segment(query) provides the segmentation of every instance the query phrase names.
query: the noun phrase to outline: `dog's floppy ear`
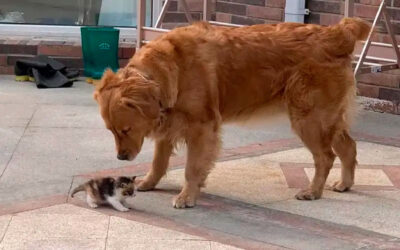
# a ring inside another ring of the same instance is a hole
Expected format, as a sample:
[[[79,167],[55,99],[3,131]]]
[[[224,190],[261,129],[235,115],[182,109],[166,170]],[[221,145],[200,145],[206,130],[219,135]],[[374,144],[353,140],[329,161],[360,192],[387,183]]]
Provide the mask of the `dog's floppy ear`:
[[[116,78],[116,74],[110,69],[108,67],[104,73],[101,79],[100,83],[96,88],[95,93],[94,91],[93,96],[94,100],[98,101],[98,99],[100,92],[103,88],[109,84]]]
[[[159,117],[160,113],[160,109],[159,104],[155,105],[156,102],[149,100],[144,100],[146,99],[141,100],[137,100],[133,98],[129,97],[122,97],[121,99],[121,103],[125,106],[131,108],[137,109],[142,115],[150,119],[156,119]]]

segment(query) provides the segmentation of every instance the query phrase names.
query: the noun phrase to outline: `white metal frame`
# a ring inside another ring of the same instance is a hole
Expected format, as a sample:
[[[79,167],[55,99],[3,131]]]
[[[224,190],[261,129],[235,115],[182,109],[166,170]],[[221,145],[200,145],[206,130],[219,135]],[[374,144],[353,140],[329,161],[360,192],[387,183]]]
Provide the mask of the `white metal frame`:
[[[42,39],[46,39],[46,37],[59,38],[60,40],[65,39],[80,39],[80,26],[53,25],[42,25],[20,24],[0,24],[0,35],[10,37],[14,36],[19,37],[33,37]],[[125,27],[120,29],[120,38],[127,40],[136,40],[136,28],[132,27],[132,28]],[[153,8],[152,12],[153,16],[152,22],[155,23],[161,11],[162,5],[162,0],[153,0]]]
[[[144,44],[156,38],[160,35],[169,31],[168,29],[161,29],[161,24],[171,2],[170,0],[166,0],[155,23],[154,27],[145,27],[145,18],[146,0],[137,0],[138,7],[137,19],[136,45],[138,49]],[[211,21],[211,0],[203,0],[203,21],[207,21],[211,24],[235,27],[240,27],[244,25],[239,25],[227,23]],[[183,10],[187,19],[190,24],[193,20],[189,11],[188,6],[186,0],[177,0],[182,4]]]
[[[355,65],[354,75],[366,73],[376,73],[389,70],[398,69],[400,68],[400,52],[392,26],[389,14],[387,9],[391,7],[386,6],[386,0],[382,0],[379,6],[377,13],[373,22],[371,30],[366,41],[365,41],[360,54],[354,55],[359,61],[354,61]],[[386,28],[391,41],[391,44],[373,42],[371,40],[377,24],[382,17],[383,16]],[[354,0],[345,0],[345,16],[349,17],[353,16],[354,4]],[[373,55],[368,56],[368,52]]]

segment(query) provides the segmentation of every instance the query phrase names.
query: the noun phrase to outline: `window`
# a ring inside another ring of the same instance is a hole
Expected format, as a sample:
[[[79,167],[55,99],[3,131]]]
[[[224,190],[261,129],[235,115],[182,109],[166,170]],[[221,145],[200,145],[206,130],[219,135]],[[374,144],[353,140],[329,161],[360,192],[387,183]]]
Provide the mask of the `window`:
[[[81,26],[105,26],[128,27],[136,27],[136,14],[137,2],[134,0],[11,0],[0,0],[0,23],[5,24],[19,24],[42,25]],[[146,25],[151,25],[152,21],[152,17],[153,3],[158,6],[160,1],[147,0],[147,6]]]

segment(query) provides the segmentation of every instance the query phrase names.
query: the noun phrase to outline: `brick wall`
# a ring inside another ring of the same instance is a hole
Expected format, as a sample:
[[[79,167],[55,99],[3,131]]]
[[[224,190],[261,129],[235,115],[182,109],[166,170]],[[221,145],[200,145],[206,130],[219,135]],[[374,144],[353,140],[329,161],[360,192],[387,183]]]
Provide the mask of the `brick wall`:
[[[382,73],[370,74],[365,74],[358,76],[358,90],[360,95],[368,97],[377,98],[391,102],[391,104],[385,106],[390,110],[384,110],[393,113],[400,113],[400,70],[395,70]],[[310,10],[311,14],[306,18],[306,22],[325,25],[331,25],[339,22],[343,18],[344,8],[344,1],[340,0],[307,0],[307,6]],[[372,22],[377,12],[381,0],[355,0],[354,12],[354,16],[363,18]],[[400,0],[389,0],[387,3],[392,21],[398,44],[400,43]],[[377,28],[373,41],[386,43],[390,42],[386,29],[382,21],[381,21]]]
[[[273,23],[282,22],[284,19],[284,14],[285,0],[215,0],[211,2],[212,10],[211,19],[215,21],[247,25],[265,23]],[[179,1],[173,1],[170,6],[162,24],[162,28],[173,28],[179,26],[187,25],[187,21],[183,12],[182,11],[182,7]],[[196,20],[202,19],[203,4],[203,0],[187,0],[192,17]]]
[[[47,55],[59,61],[68,67],[82,71],[83,69],[83,62],[80,42],[52,41],[24,40],[8,38],[10,39],[0,39],[0,74],[14,74],[14,67],[16,60],[24,58],[29,58],[39,54]],[[119,53],[120,63],[121,67],[125,66],[128,61],[133,55],[135,51],[135,45],[130,43],[120,43]]]

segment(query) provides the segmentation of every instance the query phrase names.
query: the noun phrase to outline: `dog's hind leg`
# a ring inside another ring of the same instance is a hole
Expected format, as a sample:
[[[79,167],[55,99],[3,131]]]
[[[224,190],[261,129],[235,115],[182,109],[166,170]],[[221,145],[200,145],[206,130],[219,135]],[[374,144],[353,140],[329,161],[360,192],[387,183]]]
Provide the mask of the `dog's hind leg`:
[[[334,191],[342,192],[346,191],[350,189],[354,183],[355,168],[357,163],[356,156],[357,155],[356,148],[356,143],[351,137],[346,129],[339,131],[334,135],[333,141],[333,147],[334,151],[340,159],[342,164],[341,173],[341,180],[334,183],[333,188]]]
[[[299,119],[291,119],[293,129],[299,136],[305,145],[310,151],[312,153],[315,165],[315,174],[310,186],[306,189],[300,191],[296,196],[297,199],[302,200],[312,200],[319,199],[322,195],[326,180],[334,161],[335,156],[332,150],[332,146],[333,134],[331,129],[326,130],[321,122],[313,119],[311,115],[307,118]]]
[[[195,206],[197,198],[200,192],[200,188],[204,186],[204,183],[209,173],[213,166],[218,154],[220,146],[219,127],[213,120],[207,123],[200,123],[191,125],[190,128],[191,128],[186,137],[187,149],[188,149],[187,156],[187,162],[185,170],[185,182],[182,190],[179,195],[174,198],[173,205],[176,208],[182,208]]]
[[[151,170],[147,174],[144,178],[138,185],[138,191],[146,191],[154,189],[154,188],[165,174],[169,164],[169,159],[172,153],[173,147],[172,143],[167,140],[164,139],[155,141],[155,152]]]

